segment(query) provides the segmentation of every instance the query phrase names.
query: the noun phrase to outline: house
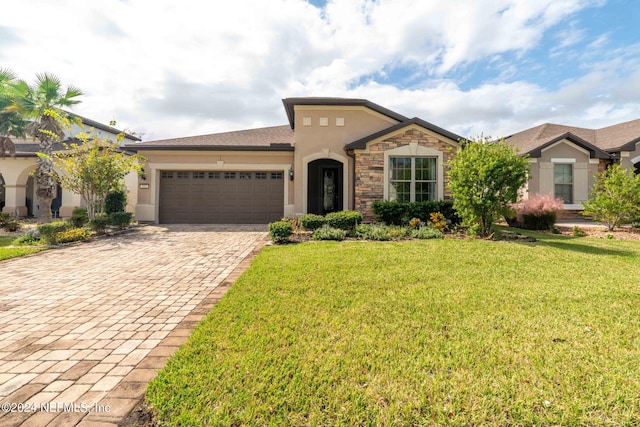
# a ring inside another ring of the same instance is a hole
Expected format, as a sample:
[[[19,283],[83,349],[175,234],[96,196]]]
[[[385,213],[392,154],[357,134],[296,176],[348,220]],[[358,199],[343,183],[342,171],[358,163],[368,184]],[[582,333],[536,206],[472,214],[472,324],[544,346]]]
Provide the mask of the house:
[[[36,201],[34,180],[32,174],[37,168],[37,153],[39,149],[38,141],[30,138],[25,139],[11,138],[15,145],[15,156],[10,153],[5,153],[4,157],[0,156],[0,206],[3,212],[20,217],[30,217],[37,216],[39,207]],[[74,136],[82,132],[93,134],[101,138],[116,141],[116,137],[121,131],[86,118],[78,116],[81,120],[81,124],[74,124],[67,134],[66,142],[70,142]],[[52,202],[51,209],[54,217],[70,217],[73,210],[81,205],[81,196],[63,189],[58,186],[56,190],[56,196]],[[137,177],[133,174],[127,178],[129,192],[128,209],[134,210],[137,197]],[[140,140],[138,137],[125,133],[123,143],[132,143]],[[58,151],[64,149],[63,143],[54,143],[53,150]]]
[[[359,210],[367,220],[373,219],[372,203],[377,200],[421,201],[448,199],[445,166],[457,147],[460,136],[418,118],[409,118],[364,99],[306,97],[284,99],[283,103],[288,121],[288,125],[180,138],[127,144],[126,148],[145,157],[145,175],[139,179],[136,217],[138,221],[158,223],[263,223],[307,213],[323,214],[343,210]]]
[[[522,155],[528,155],[531,166],[531,175],[528,185],[529,194],[540,193],[564,199],[564,210],[583,210],[582,203],[590,198],[597,174],[603,172],[608,164],[619,163],[623,168],[640,170],[640,119],[598,129],[590,129],[547,123],[516,133],[504,139],[507,143],[517,148]]]

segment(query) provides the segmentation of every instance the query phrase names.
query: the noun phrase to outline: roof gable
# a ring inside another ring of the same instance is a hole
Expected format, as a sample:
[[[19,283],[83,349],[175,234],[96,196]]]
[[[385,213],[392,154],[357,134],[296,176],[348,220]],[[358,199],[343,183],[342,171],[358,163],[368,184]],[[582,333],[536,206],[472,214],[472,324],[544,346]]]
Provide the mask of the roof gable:
[[[295,129],[295,105],[318,106],[358,106],[365,107],[371,110],[400,122],[408,120],[408,118],[395,112],[365,99],[326,97],[303,97],[299,98],[286,98],[282,100],[289,122],[291,129]]]
[[[463,138],[460,136],[439,127],[416,117],[415,117],[365,137],[346,145],[344,150],[366,149],[367,144],[372,141],[397,132],[412,125],[416,125],[446,138],[456,143]]]

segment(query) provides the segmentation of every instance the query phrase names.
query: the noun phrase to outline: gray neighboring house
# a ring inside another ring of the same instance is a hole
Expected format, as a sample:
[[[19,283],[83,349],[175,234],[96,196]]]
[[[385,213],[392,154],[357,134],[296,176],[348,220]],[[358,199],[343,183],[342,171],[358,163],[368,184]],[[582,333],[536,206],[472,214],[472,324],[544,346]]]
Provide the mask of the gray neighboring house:
[[[528,185],[529,194],[550,194],[565,201],[564,210],[583,210],[582,203],[590,198],[595,181],[596,174],[602,172],[609,164],[618,163],[624,168],[640,171],[640,119],[597,129],[592,129],[545,123],[506,137],[505,141],[518,149],[520,154],[529,156],[531,168],[531,175]]]

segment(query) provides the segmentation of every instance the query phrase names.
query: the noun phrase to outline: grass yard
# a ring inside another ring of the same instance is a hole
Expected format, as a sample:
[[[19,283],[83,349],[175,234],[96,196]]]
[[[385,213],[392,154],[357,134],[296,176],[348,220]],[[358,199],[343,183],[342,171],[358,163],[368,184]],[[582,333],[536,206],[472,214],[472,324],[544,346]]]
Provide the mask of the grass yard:
[[[383,426],[489,425],[631,426],[640,424],[640,242],[536,235],[540,240],[534,244],[449,239],[399,242],[316,242],[265,248],[245,273],[148,387],[147,398],[158,413],[160,425]]]
[[[9,247],[15,239],[15,236],[0,236],[0,261],[11,258],[18,257],[33,253],[38,252],[46,248],[43,247]]]

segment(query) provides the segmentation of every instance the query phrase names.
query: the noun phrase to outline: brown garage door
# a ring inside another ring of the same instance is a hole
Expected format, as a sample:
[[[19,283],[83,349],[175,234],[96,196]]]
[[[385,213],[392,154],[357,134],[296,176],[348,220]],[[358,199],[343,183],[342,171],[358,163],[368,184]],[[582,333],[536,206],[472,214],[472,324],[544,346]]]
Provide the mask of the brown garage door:
[[[271,171],[267,172],[221,171],[161,171],[160,185],[159,218],[160,223],[265,224],[279,219],[283,216],[284,194],[284,179],[283,172]]]

